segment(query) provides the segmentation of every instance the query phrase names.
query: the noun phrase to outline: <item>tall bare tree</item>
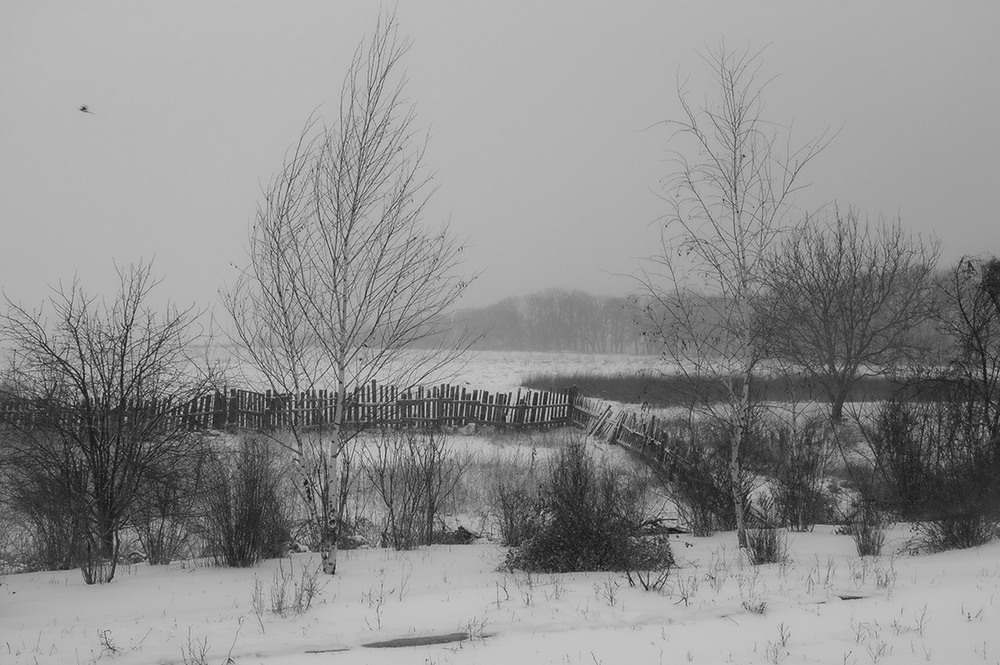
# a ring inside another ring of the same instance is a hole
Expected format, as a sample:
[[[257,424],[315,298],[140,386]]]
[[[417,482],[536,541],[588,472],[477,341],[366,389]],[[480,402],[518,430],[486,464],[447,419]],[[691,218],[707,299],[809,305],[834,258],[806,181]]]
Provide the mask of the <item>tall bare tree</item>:
[[[989,438],[1000,438],[1000,259],[993,257],[986,258],[964,257],[939,281],[939,304],[935,317],[940,329],[952,340],[949,367],[951,378],[966,390],[970,405],[979,410],[982,423]]]
[[[325,574],[336,574],[341,475],[347,472],[345,447],[357,431],[344,426],[345,408],[354,388],[376,378],[402,388],[416,384],[457,357],[469,345],[466,337],[445,341],[447,315],[469,284],[458,275],[462,248],[447,227],[433,229],[423,224],[422,216],[432,189],[422,163],[426,142],[416,131],[414,110],[405,96],[406,76],[401,67],[410,42],[399,37],[395,16],[381,15],[372,37],[358,48],[343,83],[338,117],[327,128],[310,121],[266,192],[250,235],[249,263],[225,298],[246,364],[258,372],[270,388],[283,396],[329,388],[336,396],[335,412],[328,426],[310,431],[291,414],[290,443],[300,478],[299,489],[320,546]]]
[[[831,405],[832,421],[841,422],[844,404],[857,380],[867,376],[883,375],[914,359],[927,348],[920,332],[927,332],[932,306],[933,275],[938,257],[937,245],[905,232],[899,221],[874,225],[860,221],[857,211],[849,209],[845,214],[835,207],[832,219],[811,215],[789,234],[768,257],[766,274],[769,288],[766,322],[774,331],[771,346],[773,352],[816,380],[821,385]]]
[[[0,335],[11,348],[14,359],[5,397],[21,403],[14,425],[17,434],[10,452],[14,478],[23,477],[26,487],[44,477],[53,481],[43,483],[47,498],[63,501],[82,523],[84,544],[83,571],[87,583],[104,583],[114,578],[119,545],[119,535],[155,469],[176,467],[194,451],[198,440],[170,410],[204,393],[207,382],[194,368],[187,353],[194,313],[169,307],[163,313],[154,312],[146,303],[156,282],[147,263],[119,271],[121,289],[113,300],[105,301],[89,296],[78,283],[55,290],[48,302],[49,311],[29,309],[8,301],[8,311],[0,317]]]
[[[724,389],[725,401],[715,402],[706,395],[693,395],[693,404],[704,416],[720,422],[730,434],[730,474],[740,548],[746,545],[740,450],[745,445],[760,411],[750,388],[765,359],[767,347],[763,329],[757,324],[754,305],[765,290],[764,258],[783,226],[791,196],[801,187],[801,170],[829,143],[825,135],[797,150],[790,149],[786,133],[762,116],[762,97],[766,83],[760,78],[761,52],[733,51],[722,46],[702,56],[714,76],[718,98],[695,106],[682,85],[678,90],[684,118],[666,123],[675,130],[672,139],[689,143],[673,151],[673,173],[664,183],[664,198],[669,207],[664,223],[661,254],[650,258],[639,277],[641,284],[639,323],[647,335],[661,341],[663,357],[693,385],[706,385],[705,379]]]

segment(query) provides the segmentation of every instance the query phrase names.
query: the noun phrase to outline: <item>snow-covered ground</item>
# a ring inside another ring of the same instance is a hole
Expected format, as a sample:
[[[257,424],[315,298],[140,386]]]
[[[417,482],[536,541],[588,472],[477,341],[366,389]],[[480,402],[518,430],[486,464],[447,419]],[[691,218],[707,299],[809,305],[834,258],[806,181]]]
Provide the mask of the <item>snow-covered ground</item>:
[[[635,374],[652,371],[663,363],[655,356],[585,354],[566,352],[516,352],[482,351],[469,354],[455,369],[457,380],[478,388],[501,391],[517,389],[528,376],[543,374],[561,374],[588,373],[600,375]]]
[[[629,587],[621,577],[606,573],[543,575],[495,572],[504,550],[496,545],[437,546],[404,553],[375,549],[342,553],[338,575],[327,582],[312,608],[303,615],[282,617],[267,610],[278,567],[295,574],[316,562],[308,553],[242,570],[183,563],[163,567],[129,566],[108,586],[86,587],[78,571],[7,575],[0,587],[0,663],[176,663],[191,662],[251,664],[392,663],[783,663],[1000,663],[1000,542],[982,548],[931,555],[857,558],[851,539],[821,525],[812,533],[791,535],[790,564],[753,567],[740,562],[731,532],[701,539],[681,537],[672,543],[680,565],[662,594]],[[472,636],[464,642],[382,649],[363,646],[383,639],[458,633]],[[890,537],[890,550],[910,534],[898,526]],[[258,586],[264,609],[258,616],[252,599]]]
[[[665,367],[660,359],[654,356],[595,354],[584,354],[568,352],[539,352],[475,351],[468,353],[445,369],[436,373],[423,382],[427,385],[439,383],[466,384],[471,389],[481,389],[493,392],[504,392],[516,390],[528,376],[538,374],[563,374],[578,373],[611,374],[637,374]],[[210,362],[222,363],[230,384],[264,389],[264,379],[249,366],[239,366],[236,357],[227,349],[220,347],[209,354]]]
[[[308,553],[246,569],[230,569],[190,560],[159,567],[143,564],[121,567],[113,584],[87,587],[78,570],[0,576],[0,663],[121,663],[273,664],[382,663],[592,663],[834,663],[1000,663],[1000,541],[978,549],[919,556],[895,554],[911,535],[903,524],[891,532],[884,557],[860,559],[849,536],[836,535],[832,526],[818,526],[813,533],[790,534],[789,564],[753,567],[740,560],[732,532],[705,538],[680,537],[672,542],[679,565],[661,593],[631,588],[621,576],[607,573],[549,575],[497,572],[505,549],[487,542],[464,546],[435,546],[402,553],[375,548],[341,553],[337,577],[319,580],[323,588],[308,612],[282,616],[270,610],[282,579],[296,579],[319,563]],[[526,374],[547,371],[642,371],[652,359],[568,354],[483,354],[473,357],[457,379],[488,390],[515,389]],[[484,435],[452,438],[452,444],[482,460],[480,474],[490,472],[488,461],[499,455],[550,454],[531,440],[492,439]],[[470,639],[434,645],[374,649],[365,645],[382,640],[461,633]],[[595,446],[613,463],[623,463],[622,450]]]

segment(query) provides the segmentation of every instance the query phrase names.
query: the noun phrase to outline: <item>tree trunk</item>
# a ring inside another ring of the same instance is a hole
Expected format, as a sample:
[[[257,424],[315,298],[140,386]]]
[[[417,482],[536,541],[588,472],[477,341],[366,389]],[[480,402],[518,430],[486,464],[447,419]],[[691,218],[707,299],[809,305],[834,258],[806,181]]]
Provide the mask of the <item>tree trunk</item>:
[[[87,537],[85,557],[81,564],[81,572],[87,585],[108,583],[112,581],[116,572],[118,541],[116,530],[110,525],[107,517],[102,514],[95,516],[95,521],[90,527]]]
[[[336,538],[327,536],[320,546],[320,550],[322,566],[322,570],[324,574],[332,576],[336,574],[338,546]],[[335,529],[335,525],[331,525],[331,529]]]
[[[321,539],[320,548],[323,574],[335,575],[336,573],[341,508],[339,498],[339,475],[337,471],[337,462],[339,458],[339,437],[335,435],[332,445],[333,450],[329,458],[328,466],[324,474],[328,485],[321,494],[323,503],[322,512],[324,523]]]
[[[425,541],[426,545],[433,545],[433,535],[434,523],[437,510],[438,492],[439,488],[435,487],[435,480],[433,476],[436,466],[437,460],[435,459],[430,462],[424,481],[425,501]]]
[[[730,470],[738,543],[739,549],[745,549],[747,545],[746,528],[744,510],[744,500],[741,489],[741,446],[748,434],[750,422],[751,396],[750,391],[751,385],[751,374],[748,368],[742,382],[740,397],[739,412],[736,419],[737,426],[733,436],[731,447]]]
[[[844,421],[844,405],[848,396],[848,390],[845,388],[836,388],[830,393],[831,417],[831,423],[835,426],[841,425]]]
[[[746,530],[743,500],[740,489],[741,464],[740,459],[740,446],[743,436],[744,426],[742,422],[737,429],[731,444],[730,471],[737,535],[739,549],[747,548],[746,535]]]

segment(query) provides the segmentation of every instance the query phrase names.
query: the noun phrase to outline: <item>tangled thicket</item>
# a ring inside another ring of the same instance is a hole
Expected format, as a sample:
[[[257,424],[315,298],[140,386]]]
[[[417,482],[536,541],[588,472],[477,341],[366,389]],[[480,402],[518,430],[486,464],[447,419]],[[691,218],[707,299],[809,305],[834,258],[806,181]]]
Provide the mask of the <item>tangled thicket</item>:
[[[950,398],[938,401],[892,400],[881,407],[865,431],[876,472],[875,482],[866,490],[869,499],[903,520],[914,522],[921,546],[933,550],[970,547],[988,542],[1000,534],[1000,439],[990,439],[980,426],[979,405],[957,393]]]

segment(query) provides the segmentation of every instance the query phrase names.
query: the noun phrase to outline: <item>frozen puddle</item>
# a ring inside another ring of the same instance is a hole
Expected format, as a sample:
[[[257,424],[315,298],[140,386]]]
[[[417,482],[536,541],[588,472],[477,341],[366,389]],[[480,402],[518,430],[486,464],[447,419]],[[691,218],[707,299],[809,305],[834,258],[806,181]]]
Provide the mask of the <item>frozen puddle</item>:
[[[463,641],[470,638],[468,632],[457,632],[445,634],[398,638],[384,641],[369,643],[361,646],[371,648],[394,648],[432,645]]]

